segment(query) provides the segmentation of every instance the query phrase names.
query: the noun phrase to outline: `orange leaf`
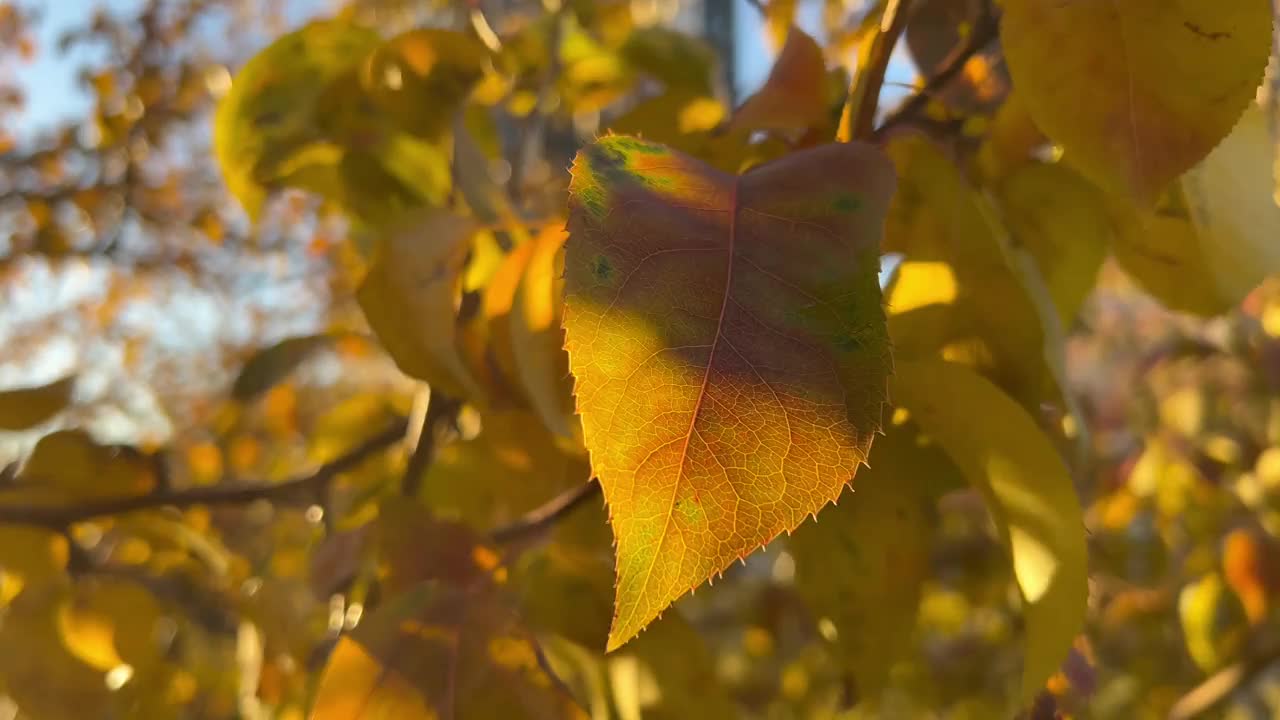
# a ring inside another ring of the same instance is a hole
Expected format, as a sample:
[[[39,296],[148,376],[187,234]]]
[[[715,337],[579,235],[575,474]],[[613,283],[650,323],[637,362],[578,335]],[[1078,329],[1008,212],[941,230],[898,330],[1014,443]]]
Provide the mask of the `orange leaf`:
[[[822,50],[812,38],[799,29],[792,27],[781,52],[761,90],[750,97],[734,113],[730,124],[733,129],[747,128],[760,130],[801,131],[821,125],[828,113],[826,94],[826,70]]]
[[[879,151],[862,144],[828,145],[801,151],[734,177],[666,148],[625,136],[606,137],[580,153],[573,168],[566,264],[566,341],[587,448],[609,504],[617,546],[617,595],[609,648],[624,644],[677,598],[835,499],[865,459],[880,418],[891,363],[877,274],[884,213],[895,184],[893,167]]]

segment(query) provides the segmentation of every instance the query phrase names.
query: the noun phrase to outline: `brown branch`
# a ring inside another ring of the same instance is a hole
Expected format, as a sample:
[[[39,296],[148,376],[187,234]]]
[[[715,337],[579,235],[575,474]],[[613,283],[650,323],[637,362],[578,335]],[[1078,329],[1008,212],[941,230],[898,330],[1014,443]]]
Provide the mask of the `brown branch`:
[[[837,136],[841,142],[871,139],[882,86],[891,56],[899,38],[906,28],[911,0],[889,0],[881,20],[879,32],[873,38],[864,67],[860,65],[856,70],[856,76],[843,112]]]
[[[998,34],[998,23],[987,5],[980,18],[975,23],[966,43],[955,52],[947,64],[927,81],[924,86],[894,110],[874,133],[875,138],[881,138],[890,130],[915,118],[923,112],[930,99],[936,97],[957,77],[961,74],[969,60],[986,47]]]
[[[322,466],[311,474],[277,483],[234,483],[176,490],[159,488],[151,494],[108,498],[71,505],[30,505],[0,504],[0,524],[32,525],[60,529],[76,523],[100,517],[163,507],[184,508],[203,505],[243,504],[257,500],[284,501],[321,492],[335,476],[355,468],[372,456],[402,439],[406,423],[401,420],[365,441],[346,454]]]
[[[511,523],[491,530],[488,536],[495,542],[504,544],[514,542],[543,532],[591,498],[598,496],[602,492],[598,479],[593,479],[565,491]]]
[[[438,443],[439,425],[446,420],[451,421],[456,415],[461,403],[455,399],[447,397],[433,390],[426,390],[427,396],[426,402],[427,406],[418,429],[416,442],[409,458],[401,486],[401,494],[407,497],[415,497],[421,489],[427,469],[434,458]]]

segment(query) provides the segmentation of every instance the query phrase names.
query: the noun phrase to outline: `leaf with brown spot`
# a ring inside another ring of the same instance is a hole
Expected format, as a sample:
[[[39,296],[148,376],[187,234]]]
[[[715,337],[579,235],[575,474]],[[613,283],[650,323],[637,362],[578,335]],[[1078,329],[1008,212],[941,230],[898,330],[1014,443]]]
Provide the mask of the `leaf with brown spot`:
[[[895,185],[892,167],[878,150],[863,144],[829,145],[803,150],[734,177],[666,148],[626,136],[603,138],[580,153],[573,168],[566,264],[566,341],[587,448],[609,505],[617,546],[616,613],[608,647],[620,647],[681,596],[835,499],[865,459],[880,419],[891,364],[878,282],[879,244],[886,207]]]

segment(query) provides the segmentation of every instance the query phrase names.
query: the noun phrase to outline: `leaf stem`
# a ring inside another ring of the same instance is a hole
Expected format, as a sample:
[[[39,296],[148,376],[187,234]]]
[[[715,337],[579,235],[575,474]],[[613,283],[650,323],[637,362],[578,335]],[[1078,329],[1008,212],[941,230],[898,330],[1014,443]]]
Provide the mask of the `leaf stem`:
[[[344,455],[322,466],[310,474],[282,482],[231,483],[207,487],[159,490],[150,494],[108,498],[71,505],[36,505],[0,504],[0,523],[63,529],[70,525],[100,517],[163,507],[186,508],[193,506],[239,504],[260,500],[282,501],[315,494],[321,491],[338,475],[353,469],[372,456],[401,440],[406,428],[405,420],[400,420],[363,442]]]
[[[891,55],[907,23],[911,0],[889,0],[882,16],[879,30],[872,40],[868,53],[856,69],[855,78],[843,112],[837,138],[841,142],[871,139],[880,93]]]
[[[512,523],[491,530],[489,536],[495,542],[503,544],[511,543],[546,530],[588,500],[600,494],[601,488],[598,479],[593,478],[588,481],[563,492],[542,505],[530,511]]]

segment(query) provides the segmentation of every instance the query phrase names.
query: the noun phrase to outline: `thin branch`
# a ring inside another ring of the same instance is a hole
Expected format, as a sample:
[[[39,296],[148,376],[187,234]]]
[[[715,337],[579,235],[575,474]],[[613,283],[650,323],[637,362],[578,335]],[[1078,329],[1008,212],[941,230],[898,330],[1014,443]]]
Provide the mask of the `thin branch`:
[[[929,101],[940,94],[953,80],[961,74],[970,59],[983,50],[998,34],[998,24],[988,5],[973,27],[965,44],[955,52],[947,64],[927,81],[924,86],[904,102],[892,113],[888,116],[874,134],[878,139],[891,129],[911,120],[923,112]]]
[[[259,500],[281,501],[318,493],[336,476],[358,466],[370,457],[402,439],[406,423],[401,420],[357,446],[346,454],[322,466],[311,474],[278,483],[239,483],[175,490],[162,490],[144,495],[107,498],[73,505],[26,505],[0,504],[0,524],[32,525],[58,529],[94,518],[162,507],[186,508],[203,505],[241,504]]]
[[[532,535],[536,535],[549,528],[588,500],[599,495],[601,490],[598,479],[592,479],[566,491],[527,513],[512,523],[493,529],[488,535],[495,542],[504,544],[514,542]]]
[[[879,97],[891,56],[899,38],[906,28],[910,7],[910,0],[889,0],[881,20],[879,31],[873,39],[865,62],[856,69],[856,76],[843,112],[837,137],[842,142],[871,139],[874,128],[874,122],[879,103]]]
[[[434,458],[438,442],[438,427],[442,421],[451,420],[456,414],[462,403],[426,388],[415,400],[415,404],[422,403],[426,407],[414,410],[421,413],[421,422],[416,431],[417,438],[408,462],[401,486],[401,493],[407,497],[417,496],[422,486],[427,469]],[[417,418],[413,418],[413,424],[417,424]]]

